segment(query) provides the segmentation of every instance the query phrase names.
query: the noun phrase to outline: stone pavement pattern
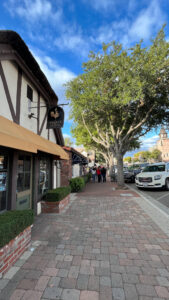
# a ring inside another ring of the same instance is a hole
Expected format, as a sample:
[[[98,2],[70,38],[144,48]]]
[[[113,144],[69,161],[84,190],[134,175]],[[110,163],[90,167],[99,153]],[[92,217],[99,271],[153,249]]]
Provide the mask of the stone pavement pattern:
[[[138,195],[130,190],[113,190],[113,183],[89,183],[84,192],[78,194],[76,198],[66,210],[60,215],[52,214],[41,215],[36,218],[32,234],[33,243],[32,248],[16,263],[12,275],[10,272],[0,280],[0,299],[7,300],[14,300],[18,299],[28,300],[49,299],[72,300],[156,300],[169,299],[169,238],[152,220],[137,203],[135,199],[143,201]]]

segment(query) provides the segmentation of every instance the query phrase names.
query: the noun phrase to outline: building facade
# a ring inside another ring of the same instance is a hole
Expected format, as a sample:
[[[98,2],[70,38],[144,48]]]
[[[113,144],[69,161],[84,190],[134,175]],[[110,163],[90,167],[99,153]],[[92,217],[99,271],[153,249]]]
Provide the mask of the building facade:
[[[69,180],[72,178],[73,178],[85,175],[87,172],[86,168],[88,165],[88,161],[86,157],[81,153],[75,149],[71,147],[64,146],[63,148],[67,153],[69,157],[69,160],[65,160],[61,162],[61,182],[62,186],[65,186],[69,184]]]
[[[26,209],[33,208],[35,212],[40,213],[40,202],[45,192],[51,188],[55,188],[61,184],[61,167],[60,160],[68,160],[68,156],[62,147],[64,144],[61,128],[47,129],[47,122],[48,112],[51,107],[57,107],[58,103],[58,99],[50,84],[26,45],[19,35],[15,32],[11,31],[0,31],[0,103],[1,107],[0,112],[0,211],[15,209]]]
[[[156,144],[156,148],[161,151],[161,160],[165,162],[168,162],[169,160],[169,140],[166,130],[163,128],[161,128],[159,136],[159,139]]]

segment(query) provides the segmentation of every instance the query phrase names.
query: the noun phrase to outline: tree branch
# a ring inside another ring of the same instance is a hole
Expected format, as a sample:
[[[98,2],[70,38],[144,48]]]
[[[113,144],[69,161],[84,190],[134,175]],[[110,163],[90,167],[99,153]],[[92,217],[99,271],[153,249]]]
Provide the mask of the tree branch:
[[[97,138],[93,135],[92,134],[87,125],[86,124],[83,114],[81,114],[84,125],[90,136],[93,140],[95,142],[100,144],[105,148],[107,149],[108,147],[107,146],[103,141],[103,140]]]
[[[131,133],[135,134],[133,133],[144,124],[147,120],[154,107],[153,105],[148,112],[147,112],[145,117],[144,117],[134,128],[132,124],[127,133],[122,140],[123,143],[125,140],[129,138],[129,137]]]
[[[136,109],[135,116],[131,125],[132,126],[133,126],[138,118],[139,114],[139,109],[144,106],[145,103],[143,99],[140,99],[139,104]],[[128,118],[125,118],[125,121],[120,132],[118,133],[121,135],[123,131],[123,127],[124,129],[127,123]],[[127,115],[129,113],[131,105],[129,105],[127,110],[125,114]]]
[[[109,148],[110,146],[110,145],[107,138],[107,133],[106,131],[106,135],[104,138],[103,136],[100,132],[97,122],[96,124],[95,122],[95,126],[97,130],[97,132],[101,140],[105,142],[104,143],[108,146],[105,148]]]

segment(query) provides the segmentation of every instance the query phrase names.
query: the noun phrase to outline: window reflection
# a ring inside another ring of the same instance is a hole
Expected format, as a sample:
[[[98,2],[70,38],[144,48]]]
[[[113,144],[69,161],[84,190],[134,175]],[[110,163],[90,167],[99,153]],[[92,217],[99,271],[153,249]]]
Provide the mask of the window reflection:
[[[41,158],[39,162],[39,195],[41,195],[41,197],[44,193],[45,194],[49,187],[49,161],[45,158]]]
[[[6,155],[1,155],[0,153],[0,211],[5,210],[7,205],[7,182],[8,166],[8,156]]]

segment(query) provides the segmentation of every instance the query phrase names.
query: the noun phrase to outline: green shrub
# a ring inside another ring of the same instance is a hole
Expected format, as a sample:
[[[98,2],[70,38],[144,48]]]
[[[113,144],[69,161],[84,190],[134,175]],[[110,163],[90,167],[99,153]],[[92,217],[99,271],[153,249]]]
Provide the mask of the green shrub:
[[[49,190],[47,192],[43,199],[46,201],[53,202],[60,201],[65,198],[69,193],[70,195],[71,189],[71,187],[70,186],[66,186],[64,187],[60,187],[55,189]]]
[[[89,182],[91,177],[91,174],[89,173],[87,174],[82,176],[83,179],[84,177],[85,184]]]
[[[72,193],[81,191],[84,187],[85,186],[85,182],[84,178],[80,177],[78,177],[70,179],[71,193],[72,191]]]
[[[2,214],[0,214],[0,248],[7,244],[13,239],[26,228],[31,225],[33,224],[34,217],[34,213],[33,210],[23,210],[21,211],[8,211]]]

